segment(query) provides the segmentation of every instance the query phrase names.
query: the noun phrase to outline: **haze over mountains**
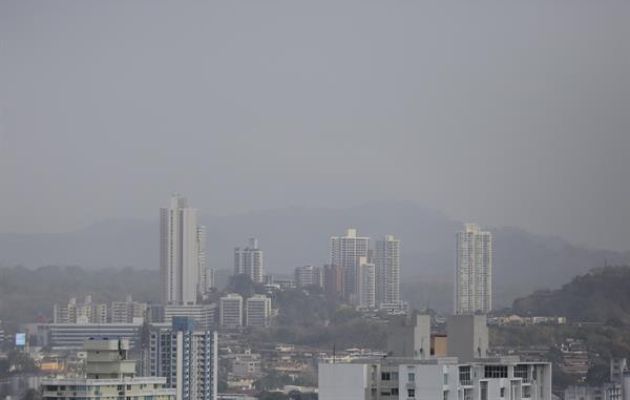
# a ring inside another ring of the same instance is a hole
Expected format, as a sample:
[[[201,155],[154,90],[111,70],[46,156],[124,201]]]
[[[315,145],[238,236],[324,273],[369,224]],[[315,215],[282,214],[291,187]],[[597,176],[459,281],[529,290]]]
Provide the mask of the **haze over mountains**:
[[[342,209],[304,208],[291,208],[259,211],[223,217],[202,217],[201,222],[207,226],[209,264],[218,269],[231,269],[233,247],[246,245],[248,237],[257,236],[265,253],[265,267],[269,273],[291,273],[294,267],[309,264],[320,265],[328,262],[330,236],[342,234],[347,227],[359,228],[359,233],[375,239],[386,234],[393,234],[401,239],[401,266],[403,296],[415,306],[426,306],[447,311],[450,305],[454,260],[455,232],[461,228],[463,222],[455,221],[438,212],[409,203],[382,202]],[[130,267],[158,270],[158,222],[152,221],[125,219],[100,222],[75,232],[48,234],[0,234],[0,266],[10,266],[20,264],[30,267],[49,265],[79,265],[89,269]],[[509,305],[514,298],[526,295],[539,288],[555,288],[567,282],[574,276],[605,264],[626,264],[630,262],[630,254],[575,246],[559,238],[531,234],[517,228],[488,228],[494,232],[494,273],[495,305],[500,306]]]

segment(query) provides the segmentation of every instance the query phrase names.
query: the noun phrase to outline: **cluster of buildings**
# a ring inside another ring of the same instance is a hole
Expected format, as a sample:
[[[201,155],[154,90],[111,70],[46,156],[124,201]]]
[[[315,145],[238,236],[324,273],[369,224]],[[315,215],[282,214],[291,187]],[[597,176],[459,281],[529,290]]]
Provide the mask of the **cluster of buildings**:
[[[92,301],[92,297],[89,294],[82,303],[78,302],[76,298],[71,298],[67,304],[55,304],[53,307],[53,323],[78,324],[83,324],[92,323],[96,324],[115,323],[133,323],[135,320],[140,322],[144,320],[148,307],[147,303],[133,301],[132,297],[128,296],[125,301],[116,301],[109,304],[97,304]]]
[[[230,293],[220,298],[220,326],[225,329],[236,329],[244,327],[257,328],[264,328],[269,327],[272,314],[271,299],[265,295],[254,295],[245,299],[241,295],[234,293]]]

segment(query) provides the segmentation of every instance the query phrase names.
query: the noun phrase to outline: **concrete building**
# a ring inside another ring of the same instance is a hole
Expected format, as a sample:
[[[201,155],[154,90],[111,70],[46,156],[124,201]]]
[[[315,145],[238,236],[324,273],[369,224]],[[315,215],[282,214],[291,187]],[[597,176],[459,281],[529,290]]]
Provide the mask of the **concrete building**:
[[[295,268],[294,279],[296,287],[307,287],[312,286],[319,287],[323,287],[323,273],[321,268],[309,265],[301,267]]]
[[[243,298],[238,294],[231,293],[220,298],[220,327],[226,329],[235,329],[243,327]]]
[[[197,223],[197,210],[189,207],[186,199],[176,194],[171,197],[170,206],[166,208],[162,208],[160,212],[160,252],[161,290],[162,303],[178,305],[183,304],[195,304],[197,300],[197,295],[199,272],[199,231]]]
[[[447,324],[448,346],[448,355],[451,357],[457,357],[460,362],[468,362],[487,357],[489,342],[489,334],[487,324],[487,319],[485,315],[463,314],[465,315],[453,315],[448,317]]]
[[[198,304],[194,305],[170,305],[164,306],[164,312],[163,323],[171,324],[174,317],[187,317],[193,319],[196,323],[198,328],[202,330],[213,330],[216,328],[217,310],[216,304]]]
[[[336,265],[342,267],[344,274],[344,298],[352,304],[358,304],[359,301],[358,296],[359,284],[358,277],[359,261],[360,257],[368,257],[369,245],[369,238],[357,236],[357,229],[347,229],[345,236],[341,236],[331,237],[331,265]]]
[[[419,400],[423,399],[440,400],[498,400],[502,399],[519,400],[552,400],[552,385],[551,364],[547,362],[526,362],[514,357],[507,357],[478,360],[472,363],[461,363],[455,358],[438,358],[423,360],[408,358],[388,358],[360,359],[347,363],[319,363],[319,400]]]
[[[56,350],[67,349],[78,350],[83,348],[85,342],[91,338],[100,337],[104,337],[120,339],[124,339],[128,341],[133,348],[140,339],[140,332],[141,322],[132,323],[80,324],[73,323],[63,324],[37,324],[35,328],[36,331],[37,343],[42,346],[49,346]]]
[[[414,313],[411,317],[401,316],[394,320],[388,325],[388,329],[386,349],[388,356],[424,359],[431,357],[431,316],[427,315]]]
[[[623,394],[623,388],[620,384],[608,382],[598,386],[575,385],[567,387],[564,391],[564,395],[563,400],[625,400]]]
[[[113,323],[126,323],[141,322],[145,319],[148,306],[147,303],[144,303],[133,301],[132,296],[128,295],[125,301],[118,301],[112,302],[110,307],[111,313],[110,321]]]
[[[323,281],[324,291],[328,299],[339,299],[343,297],[344,289],[344,272],[342,267],[337,265],[331,265],[329,264],[324,266],[323,273]]]
[[[472,224],[466,224],[464,230],[457,233],[456,260],[456,271],[454,303],[456,314],[477,313],[489,313],[492,309],[492,266],[493,254],[491,233],[480,229],[478,225]]]
[[[247,297],[245,311],[245,323],[247,327],[260,328],[265,328],[270,325],[271,311],[271,299],[264,295],[255,295],[248,298]]]
[[[362,309],[367,310],[375,309],[377,304],[376,301],[376,268],[374,263],[368,262],[367,257],[360,257],[357,272],[358,287],[357,290],[357,306]]]
[[[214,269],[207,265],[207,234],[206,227],[200,224],[198,227],[197,239],[198,243],[198,274],[199,272],[197,289],[199,294],[203,296],[208,294],[214,286]]]
[[[380,309],[383,308],[401,307],[400,286],[400,241],[391,235],[387,235],[381,240],[376,241],[375,254],[376,280],[376,301]]]
[[[101,323],[108,323],[108,308],[106,304],[97,304],[92,302],[92,298],[89,294],[82,303],[78,303],[76,298],[70,298],[69,302],[66,305],[54,304],[53,309],[53,323],[74,323],[78,324]]]
[[[100,339],[92,339],[85,342],[85,349],[87,353],[85,378],[51,379],[44,379],[41,383],[41,391],[43,400],[83,400],[87,398],[97,400],[108,399],[144,400],[148,399],[159,400],[175,400],[175,390],[165,388],[166,379],[161,377],[135,377],[135,361],[127,360],[127,353],[129,349],[129,343],[124,340]]]
[[[250,238],[249,241],[248,246],[244,248],[236,247],[234,250],[234,275],[243,274],[249,276],[252,281],[256,283],[263,283],[264,279],[264,261],[263,252],[259,247],[257,238]]]
[[[196,323],[193,319],[184,317],[173,317],[172,327],[156,326],[151,328],[149,343],[145,350],[145,373],[154,376],[165,376],[167,387],[175,389],[177,400],[217,400],[218,368],[218,341],[216,331],[198,330]]]

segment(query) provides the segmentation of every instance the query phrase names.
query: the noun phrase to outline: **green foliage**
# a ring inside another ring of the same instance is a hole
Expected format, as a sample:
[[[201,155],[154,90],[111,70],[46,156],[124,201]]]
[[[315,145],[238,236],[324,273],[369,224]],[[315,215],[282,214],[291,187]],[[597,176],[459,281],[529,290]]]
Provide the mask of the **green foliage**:
[[[7,355],[6,359],[0,359],[0,377],[3,377],[15,374],[22,374],[26,373],[37,372],[38,368],[32,358],[27,353],[17,350],[12,350]]]

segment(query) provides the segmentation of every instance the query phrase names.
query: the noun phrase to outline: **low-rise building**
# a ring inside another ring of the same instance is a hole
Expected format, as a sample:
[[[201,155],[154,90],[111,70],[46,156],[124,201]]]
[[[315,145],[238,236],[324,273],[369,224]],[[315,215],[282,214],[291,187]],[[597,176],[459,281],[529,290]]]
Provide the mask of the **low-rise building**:
[[[94,400],[109,399],[144,400],[148,399],[159,400],[175,400],[175,390],[165,388],[166,379],[159,377],[135,377],[135,361],[127,360],[128,341],[120,339],[90,339],[85,344],[85,349],[87,353],[86,366],[86,374],[83,378],[49,379],[42,380],[41,385],[42,399],[47,400],[83,400],[87,398]]]

